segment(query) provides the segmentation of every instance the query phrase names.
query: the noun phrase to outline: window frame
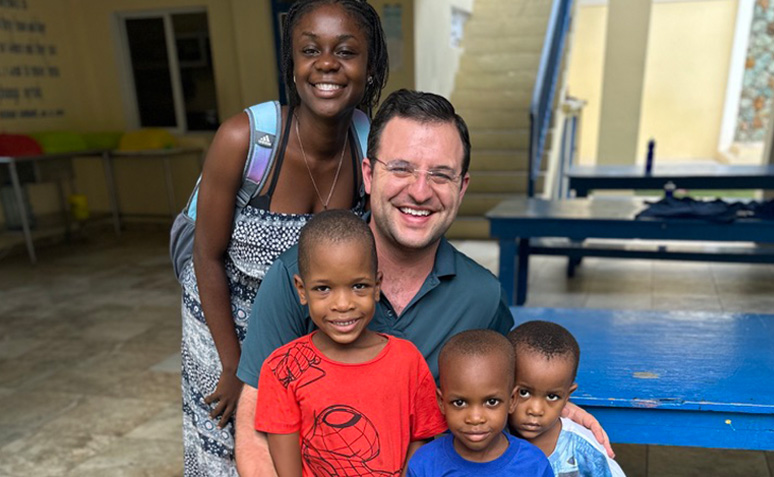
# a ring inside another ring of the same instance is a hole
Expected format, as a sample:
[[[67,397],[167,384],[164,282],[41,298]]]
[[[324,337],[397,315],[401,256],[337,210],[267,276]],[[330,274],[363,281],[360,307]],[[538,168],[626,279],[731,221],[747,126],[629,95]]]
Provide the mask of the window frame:
[[[208,20],[209,31],[209,13],[206,7],[187,7],[185,8],[164,8],[158,9],[116,12],[114,15],[116,28],[114,29],[119,52],[117,56],[126,124],[130,128],[141,128],[139,111],[128,36],[125,21],[133,19],[156,19],[161,18],[163,22],[174,107],[176,127],[165,127],[170,133],[177,134],[189,133],[186,117],[185,104],[175,37],[172,16],[179,14],[206,13]]]

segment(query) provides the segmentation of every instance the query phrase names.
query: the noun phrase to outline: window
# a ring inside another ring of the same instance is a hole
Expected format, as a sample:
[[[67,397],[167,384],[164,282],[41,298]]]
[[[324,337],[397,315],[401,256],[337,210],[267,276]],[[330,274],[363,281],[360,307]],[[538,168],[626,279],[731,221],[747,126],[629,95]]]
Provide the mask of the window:
[[[125,47],[128,79],[127,104],[133,122],[139,127],[160,127],[172,129],[180,132],[217,129],[219,122],[207,16],[206,11],[165,12],[128,13],[119,15],[122,40]]]

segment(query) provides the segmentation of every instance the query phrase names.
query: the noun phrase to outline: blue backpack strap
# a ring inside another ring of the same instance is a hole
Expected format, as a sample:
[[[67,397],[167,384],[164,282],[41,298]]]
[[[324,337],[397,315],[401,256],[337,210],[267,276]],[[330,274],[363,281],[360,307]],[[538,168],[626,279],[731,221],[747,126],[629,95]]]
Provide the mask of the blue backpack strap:
[[[278,124],[281,115],[280,104],[276,101],[271,101],[252,106],[244,110],[249,116],[250,130],[249,147],[244,169],[242,185],[237,193],[235,205],[239,209],[244,208],[256,193],[262,189],[274,160],[279,141],[277,136]],[[183,212],[195,222],[199,187],[201,179],[201,174]]]
[[[367,141],[370,128],[370,120],[367,114],[357,108],[353,114],[351,130],[357,138],[358,150],[359,155],[358,159],[358,163],[362,163],[363,158],[367,156]],[[358,207],[362,209],[365,208],[366,197],[364,185],[362,182],[359,191]]]
[[[360,153],[359,162],[367,155],[367,141],[370,128],[370,120],[366,113],[358,109],[354,111],[352,122],[352,127],[358,140],[359,150]]]
[[[271,101],[252,106],[246,109],[250,122],[250,143],[243,175],[243,184],[237,194],[236,205],[239,209],[245,207],[250,201],[263,187],[274,161],[279,141],[278,134],[278,125],[281,114],[280,104],[276,101]]]

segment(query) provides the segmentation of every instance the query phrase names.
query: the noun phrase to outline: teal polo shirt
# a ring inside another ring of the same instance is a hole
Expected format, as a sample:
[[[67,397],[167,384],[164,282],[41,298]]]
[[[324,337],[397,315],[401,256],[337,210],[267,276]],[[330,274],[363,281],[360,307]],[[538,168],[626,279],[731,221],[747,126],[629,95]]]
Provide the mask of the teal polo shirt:
[[[434,377],[438,379],[438,355],[446,340],[457,333],[471,329],[491,329],[506,335],[513,325],[513,318],[509,310],[504,292],[498,280],[487,270],[454,248],[446,239],[442,238],[437,251],[433,268],[416,295],[398,316],[387,296],[382,293],[369,329],[412,341],[424,356]],[[275,349],[313,331],[316,327],[309,317],[307,307],[300,304],[292,277],[298,273],[296,245],[278,257],[265,276],[255,300],[249,319],[247,335],[242,345],[242,352],[237,375],[246,384],[256,387],[262,363]]]

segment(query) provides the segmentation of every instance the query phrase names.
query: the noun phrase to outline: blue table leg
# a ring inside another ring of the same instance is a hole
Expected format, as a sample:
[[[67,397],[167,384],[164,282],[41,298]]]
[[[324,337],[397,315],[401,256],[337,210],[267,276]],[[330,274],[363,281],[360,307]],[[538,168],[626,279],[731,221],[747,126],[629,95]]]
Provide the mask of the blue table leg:
[[[522,306],[526,302],[528,282],[530,245],[529,238],[523,238],[518,240],[518,254],[517,259],[518,261],[516,291],[516,306]]]
[[[516,244],[514,239],[499,239],[500,252],[499,261],[499,279],[506,293],[507,300],[510,306],[514,305],[515,284],[514,280],[515,276],[515,269],[514,264],[516,257]]]

